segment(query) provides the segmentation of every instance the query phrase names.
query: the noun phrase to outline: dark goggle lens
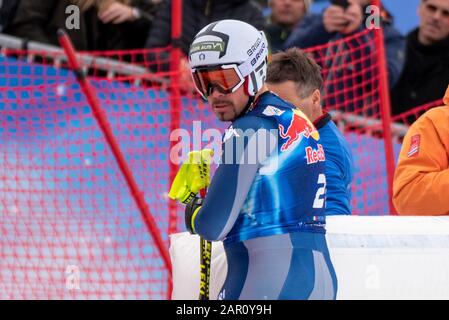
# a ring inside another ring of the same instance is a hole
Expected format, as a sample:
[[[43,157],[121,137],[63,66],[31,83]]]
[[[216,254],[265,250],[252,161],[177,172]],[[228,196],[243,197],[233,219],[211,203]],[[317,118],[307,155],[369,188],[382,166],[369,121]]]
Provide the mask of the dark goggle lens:
[[[198,89],[204,96],[208,96],[213,88],[217,88],[221,92],[225,94],[231,93],[232,91],[241,81],[235,69],[231,68],[232,69],[206,70],[197,70],[193,73],[193,77],[195,84]]]

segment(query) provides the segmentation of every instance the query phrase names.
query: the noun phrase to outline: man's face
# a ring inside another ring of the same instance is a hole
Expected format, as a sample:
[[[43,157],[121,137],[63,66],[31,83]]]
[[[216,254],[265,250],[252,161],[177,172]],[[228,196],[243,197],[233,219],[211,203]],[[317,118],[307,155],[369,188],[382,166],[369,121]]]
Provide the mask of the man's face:
[[[284,100],[289,102],[301,110],[307,117],[313,121],[313,114],[314,105],[311,96],[305,98],[301,98],[298,88],[297,84],[295,82],[288,80],[290,81],[286,81],[279,83],[266,83],[269,90],[275,93]]]
[[[226,94],[220,93],[217,89],[213,89],[211,94],[207,98],[209,103],[217,117],[221,121],[233,121],[241,114],[248,102],[249,97],[245,93],[243,84],[239,89],[232,93]]]
[[[271,0],[270,5],[272,12],[272,18],[273,22],[288,26],[293,26],[297,24],[302,18],[305,15],[306,9],[304,2],[304,0]]]
[[[418,14],[420,18],[419,41],[424,45],[430,45],[436,42],[446,39],[449,35],[449,0],[422,0],[418,9]]]

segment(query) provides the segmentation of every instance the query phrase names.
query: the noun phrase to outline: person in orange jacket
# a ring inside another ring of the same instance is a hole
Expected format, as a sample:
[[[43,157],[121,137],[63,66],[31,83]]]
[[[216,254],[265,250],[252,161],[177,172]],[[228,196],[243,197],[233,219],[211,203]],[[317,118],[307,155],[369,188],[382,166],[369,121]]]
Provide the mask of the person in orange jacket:
[[[393,203],[399,215],[449,215],[449,86],[443,99],[445,106],[430,109],[424,114],[411,126],[404,139],[397,167],[395,173],[393,187]]]

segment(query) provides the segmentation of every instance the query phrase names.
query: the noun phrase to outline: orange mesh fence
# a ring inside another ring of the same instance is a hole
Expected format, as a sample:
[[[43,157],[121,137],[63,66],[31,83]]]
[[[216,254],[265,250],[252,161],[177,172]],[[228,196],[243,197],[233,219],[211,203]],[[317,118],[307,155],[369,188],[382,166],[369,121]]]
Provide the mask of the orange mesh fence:
[[[366,215],[380,215],[389,214],[388,199],[388,186],[385,155],[385,149],[382,125],[382,110],[379,84],[381,80],[379,74],[380,67],[379,50],[376,46],[374,31],[366,30],[353,35],[327,44],[323,46],[307,49],[321,67],[325,83],[324,94],[324,108],[332,114],[334,119],[344,134],[350,146],[354,159],[354,177],[352,187],[353,201],[352,199],[353,214]]]
[[[388,202],[388,183],[385,160],[385,152],[379,86],[380,79],[379,74],[380,62],[378,57],[379,52],[375,45],[375,36],[373,31],[367,30],[354,35],[322,46],[306,49],[322,67],[322,73],[325,81],[324,104],[325,109],[330,112],[348,141],[354,157],[355,170],[352,188],[353,199],[352,204],[354,214],[365,215],[384,215],[390,213]],[[225,128],[225,124],[218,122],[205,103],[187,99],[182,105],[180,122],[183,126],[192,130],[194,121],[201,121],[202,128]],[[394,147],[397,153],[401,147],[397,143]]]
[[[348,141],[354,157],[354,176],[352,188],[352,198],[353,214],[364,215],[390,215],[384,139],[382,124],[382,110],[379,88],[380,77],[379,72],[380,67],[379,52],[375,45],[375,35],[373,31],[366,30],[352,36],[317,47],[306,49],[322,67],[322,73],[325,81],[324,104],[325,109],[330,112]],[[207,104],[190,94],[183,96],[181,106],[180,126],[193,132],[195,122],[197,127],[201,124],[202,133],[209,128],[218,128],[224,132],[226,124],[218,122]],[[397,142],[394,146],[394,153],[398,153],[401,145]],[[209,142],[206,134],[202,141],[203,145]],[[186,84],[180,83],[181,88],[185,88]]]
[[[434,107],[436,107],[444,105],[442,99],[438,99],[440,100],[433,101],[421,106],[414,107],[407,111],[401,114],[392,117],[392,121],[398,123],[408,126],[412,124],[415,121],[423,114],[430,109]]]
[[[0,299],[166,299],[168,291],[168,271],[132,197],[108,145],[93,116],[90,108],[73,75],[65,69],[20,60],[19,54],[0,59],[0,73],[6,76],[1,78],[0,103]],[[110,81],[100,78],[94,65],[89,65],[90,71],[95,78],[91,79],[103,109],[138,184],[168,246],[167,227],[168,133],[169,111],[168,92],[159,86],[144,87],[125,81]]]

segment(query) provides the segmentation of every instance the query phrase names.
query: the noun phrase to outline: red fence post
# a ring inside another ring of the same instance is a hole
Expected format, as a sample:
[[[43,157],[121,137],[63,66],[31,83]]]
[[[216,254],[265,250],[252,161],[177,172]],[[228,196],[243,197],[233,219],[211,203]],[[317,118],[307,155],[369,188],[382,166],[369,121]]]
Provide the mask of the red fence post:
[[[170,133],[179,128],[180,126],[180,110],[181,106],[180,83],[180,62],[182,55],[180,44],[182,32],[182,0],[172,0],[171,15],[171,33],[172,45],[170,55]],[[177,202],[173,200],[168,199],[169,216],[168,223],[168,235],[169,235],[178,231]],[[175,177],[178,169],[176,162],[169,157],[169,178],[170,186]],[[170,141],[170,151],[172,149],[176,142],[177,141]],[[172,282],[169,285],[169,294],[171,293],[172,287]]]
[[[395,162],[392,139],[391,126],[392,122],[391,117],[391,108],[389,86],[387,66],[383,28],[380,26],[376,26],[375,31],[375,43],[378,50],[379,85],[380,101],[380,108],[382,120],[384,143],[385,151],[388,188],[388,194],[390,214],[396,215],[396,212],[392,202],[392,189],[395,166]],[[372,0],[371,4],[377,7],[380,13],[381,5],[381,0]]]

